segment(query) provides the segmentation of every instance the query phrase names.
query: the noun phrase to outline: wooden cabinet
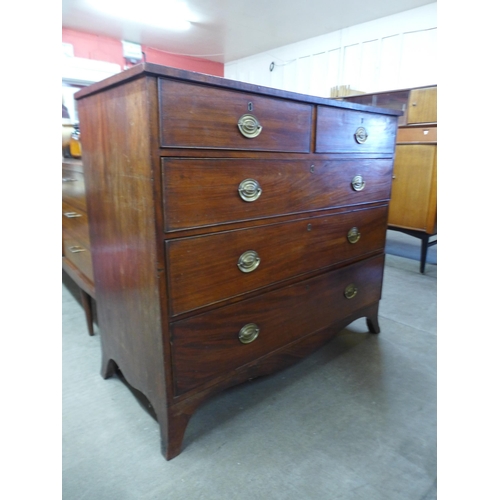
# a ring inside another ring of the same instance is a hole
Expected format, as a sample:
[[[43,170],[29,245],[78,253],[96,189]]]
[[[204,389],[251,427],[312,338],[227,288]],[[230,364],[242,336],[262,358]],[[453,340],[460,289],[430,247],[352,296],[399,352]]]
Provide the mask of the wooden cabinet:
[[[399,122],[391,199],[388,224],[390,229],[401,231],[421,239],[421,252],[420,271],[424,273],[427,250],[430,245],[436,244],[437,240],[430,242],[430,237],[437,235],[437,86],[426,87],[346,97],[345,101],[385,107],[402,111]]]
[[[84,175],[83,165],[80,160],[65,158],[62,161],[62,266],[64,271],[73,279],[80,289],[82,303],[85,312],[89,334],[93,336],[93,320],[92,299],[95,295],[93,272],[91,257]]]
[[[149,398],[159,421],[163,453],[168,460],[180,453],[185,427],[198,405],[220,390],[285,367],[321,346],[352,321],[365,316],[369,331],[378,333],[378,306],[381,295],[385,241],[398,113],[280,91],[145,63],[77,93],[96,294],[102,346],[102,376],[109,377],[119,368],[129,383]]]
[[[418,231],[431,235],[436,234],[436,164],[436,144],[398,144],[396,148],[396,156],[394,168],[393,192],[389,212],[389,226]]]

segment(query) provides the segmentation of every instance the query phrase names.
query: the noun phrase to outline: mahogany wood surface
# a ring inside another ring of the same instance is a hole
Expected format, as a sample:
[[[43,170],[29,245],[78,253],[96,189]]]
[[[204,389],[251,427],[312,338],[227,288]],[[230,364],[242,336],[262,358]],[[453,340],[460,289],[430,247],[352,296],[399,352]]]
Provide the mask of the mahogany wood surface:
[[[343,152],[354,153],[386,153],[391,154],[394,148],[396,133],[394,126],[394,121],[392,117],[358,111],[344,110],[319,106],[318,111],[316,141],[315,151],[319,153],[339,153]],[[356,129],[363,127],[368,135],[366,141],[362,143],[357,142],[355,138]]]
[[[299,103],[228,90],[160,79],[160,130],[162,147],[182,147],[193,148],[298,152],[308,152],[310,147],[312,109],[311,105]],[[260,134],[252,140],[244,136],[238,131],[238,121],[245,114],[254,115],[262,127]]]
[[[353,260],[371,252],[382,252],[385,245],[387,206],[355,211],[324,217],[320,216],[298,221],[232,231],[227,231],[205,236],[167,241],[167,266],[169,270],[169,295],[172,316],[260,288],[272,283],[289,279],[318,269],[330,267],[343,261]],[[242,272],[237,266],[239,257],[248,250],[256,251],[261,260],[257,268],[251,272]],[[349,243],[347,235],[351,228],[357,228],[361,236],[357,243]]]
[[[151,110],[148,97],[156,86],[156,82],[144,77],[119,87],[111,88],[88,99],[83,99],[78,103],[83,157],[86,167],[85,174],[97,303],[102,351],[102,375],[110,376],[110,362],[119,366],[129,383],[143,393],[154,407],[163,434],[167,431],[166,397],[168,372],[163,363],[164,356],[168,356],[168,337],[163,335],[161,294],[160,287],[162,270],[157,264],[162,261],[156,254],[156,230],[154,216],[155,193],[151,171],[149,122]]]
[[[311,158],[307,160],[280,160],[228,159],[224,158],[210,159],[188,159],[166,158],[162,160],[163,175],[165,232],[174,230],[241,221],[245,221],[338,207],[385,201],[390,199],[392,159],[377,159],[317,161]],[[259,183],[263,193],[254,202],[243,201],[238,192],[239,184],[250,177]],[[354,191],[351,182],[356,175],[361,175],[367,184],[360,192]]]
[[[398,113],[285,92],[145,63],[77,93],[98,315],[102,350],[102,374],[106,379],[120,369],[130,385],[141,391],[152,404],[159,422],[163,454],[168,460],[179,454],[188,420],[199,405],[221,390],[254,377],[273,373],[319,348],[353,320],[366,316],[370,332],[379,332],[377,316],[383,269],[383,252]],[[242,136],[236,122],[243,113],[255,114],[263,130],[253,140]],[[238,195],[238,184],[248,177],[262,182],[262,195],[254,202],[244,202]],[[244,274],[237,266],[238,259],[245,250],[257,251],[262,261],[254,272]],[[254,320],[262,325],[262,332],[252,343],[244,344],[238,338],[241,327]],[[363,118],[372,143],[366,148],[358,147],[351,129]],[[317,122],[317,105],[341,112],[342,120]],[[321,133],[326,146],[323,154],[313,153],[316,138]],[[347,232],[355,226],[362,236],[357,243],[347,242]],[[351,183],[355,175],[363,175],[364,189],[355,192]],[[350,284],[358,290],[350,300],[344,295]]]
[[[312,332],[326,328],[338,318],[380,301],[382,278],[381,256],[332,272],[266,294],[172,324],[173,363],[176,392],[181,393],[197,386],[209,378],[244,365]],[[244,345],[238,340],[238,332],[246,323],[256,323],[260,329],[259,335],[254,342]],[[348,299],[344,296],[344,290],[352,282],[359,288],[355,297]],[[283,311],[283,314],[276,315],[276,310]]]

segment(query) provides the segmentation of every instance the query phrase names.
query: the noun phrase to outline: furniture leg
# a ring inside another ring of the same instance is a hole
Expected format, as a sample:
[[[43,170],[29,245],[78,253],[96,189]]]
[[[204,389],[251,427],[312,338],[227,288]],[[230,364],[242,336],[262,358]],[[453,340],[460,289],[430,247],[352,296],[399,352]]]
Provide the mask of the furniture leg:
[[[378,316],[376,316],[372,317],[366,318],[367,324],[368,330],[369,328],[370,333],[377,334],[381,332],[378,320]]]
[[[425,269],[427,253],[429,244],[429,235],[425,234],[424,233],[421,237],[421,248],[420,269],[420,273],[423,274],[425,273]]]
[[[162,437],[161,443],[162,453],[168,461],[179,455],[182,449],[183,438],[192,413],[177,413],[174,411],[168,411],[167,436],[164,435],[163,425],[160,424],[160,429]]]
[[[379,334],[381,330],[380,329],[378,318],[378,303],[373,309],[372,313],[367,315],[366,318],[366,323],[370,333],[377,334]]]

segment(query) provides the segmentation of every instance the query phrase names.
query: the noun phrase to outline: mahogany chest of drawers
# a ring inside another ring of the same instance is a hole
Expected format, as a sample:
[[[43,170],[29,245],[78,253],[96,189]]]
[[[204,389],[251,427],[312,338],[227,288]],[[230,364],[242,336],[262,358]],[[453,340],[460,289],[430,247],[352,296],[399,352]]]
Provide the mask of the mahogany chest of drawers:
[[[379,333],[377,317],[382,284],[385,239],[398,112],[291,93],[145,63],[78,92],[78,102],[98,313],[102,345],[102,376],[109,377],[119,368],[129,383],[143,393],[153,406],[160,426],[163,453],[168,460],[179,454],[188,420],[201,403],[222,389],[283,368],[320,347],[353,320],[366,316],[369,331]]]

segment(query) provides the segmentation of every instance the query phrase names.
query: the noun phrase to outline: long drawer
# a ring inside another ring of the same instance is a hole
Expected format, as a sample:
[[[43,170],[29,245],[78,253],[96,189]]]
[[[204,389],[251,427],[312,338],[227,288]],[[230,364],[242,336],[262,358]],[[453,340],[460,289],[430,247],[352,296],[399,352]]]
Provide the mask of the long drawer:
[[[397,119],[393,116],[381,115],[366,112],[318,106],[317,117],[317,127],[315,151],[319,153],[368,153],[393,154],[396,135],[394,125]]]
[[[84,246],[90,249],[90,242],[87,213],[73,207],[63,201],[62,206],[62,224],[63,232],[68,232]]]
[[[242,221],[329,208],[389,200],[391,187],[392,159],[369,159],[322,161],[228,159],[172,159],[162,158],[164,220],[166,232],[187,228],[207,226],[236,221]]]
[[[82,242],[80,241],[71,234],[63,231],[63,249],[64,257],[71,261],[92,283],[94,279],[90,248],[82,245]]]
[[[83,173],[74,170],[63,168],[62,171],[62,197],[63,201],[82,211],[86,212],[86,205],[85,190],[84,177]]]
[[[312,105],[235,91],[193,84],[159,79],[160,113],[160,147],[197,148],[293,152],[309,152],[312,126]]]
[[[336,321],[380,300],[383,269],[383,256],[378,256],[319,276],[288,287],[171,324],[175,389],[178,395],[185,392],[220,374],[224,374],[310,333],[326,328]]]
[[[385,245],[387,206],[358,210],[339,214],[252,228],[230,231],[195,237],[174,239],[166,242],[167,267],[169,271],[169,303],[172,316],[189,311],[287,279],[383,249]]]

